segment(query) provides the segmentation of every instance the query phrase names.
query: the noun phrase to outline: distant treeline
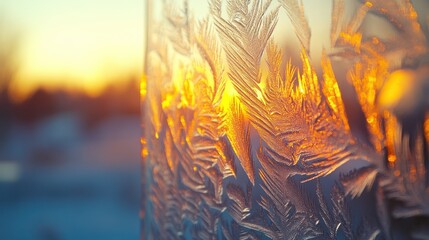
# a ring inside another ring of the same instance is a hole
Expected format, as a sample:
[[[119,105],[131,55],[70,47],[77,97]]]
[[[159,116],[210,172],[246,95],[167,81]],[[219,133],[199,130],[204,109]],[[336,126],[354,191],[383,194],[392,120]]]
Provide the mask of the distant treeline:
[[[118,84],[107,87],[103,93],[97,97],[92,97],[80,92],[69,92],[62,90],[53,92],[40,88],[34,92],[31,96],[22,102],[18,103],[13,102],[10,98],[7,89],[0,90],[0,124],[3,129],[12,123],[30,125],[44,119],[59,113],[66,112],[72,112],[78,114],[82,119],[86,127],[90,127],[107,118],[118,115],[132,115],[139,116],[140,107],[139,94],[139,84],[137,79],[132,79],[120,87]]]

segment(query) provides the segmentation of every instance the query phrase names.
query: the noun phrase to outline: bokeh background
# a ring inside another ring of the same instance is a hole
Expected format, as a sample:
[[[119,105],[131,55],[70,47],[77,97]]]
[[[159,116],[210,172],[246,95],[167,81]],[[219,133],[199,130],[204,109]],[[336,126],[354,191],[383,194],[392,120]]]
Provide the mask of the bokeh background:
[[[38,240],[89,239],[139,239],[140,159],[140,122],[139,81],[142,75],[144,39],[144,1],[140,0],[72,0],[0,0],[0,239],[9,240],[33,239]]]

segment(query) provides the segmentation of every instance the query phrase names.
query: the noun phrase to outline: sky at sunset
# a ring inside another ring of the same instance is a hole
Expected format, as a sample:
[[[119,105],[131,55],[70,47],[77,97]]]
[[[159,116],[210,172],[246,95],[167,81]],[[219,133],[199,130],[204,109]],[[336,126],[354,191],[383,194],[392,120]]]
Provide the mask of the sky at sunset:
[[[145,40],[144,33],[146,1],[142,0],[37,0],[0,0],[0,38],[7,38],[8,34],[17,36],[17,70],[15,78],[10,87],[12,91],[12,97],[18,100],[23,99],[40,86],[54,90],[59,88],[83,91],[91,95],[97,95],[110,83],[132,76],[138,77],[142,74]],[[309,0],[303,0],[312,33],[311,47],[312,57],[316,59],[320,57],[322,48],[329,46],[330,17],[331,11],[331,1]],[[417,10],[428,9],[429,5],[427,0],[415,0]],[[191,4],[198,7],[201,2],[197,0],[192,0]],[[350,2],[356,4],[358,0]]]
[[[138,0],[106,0],[102,1],[94,0],[1,0],[0,5],[0,34],[14,34],[18,36],[17,75],[11,86],[13,97],[19,99],[24,98],[38,87],[42,86],[48,89],[64,88],[74,90],[83,90],[91,95],[97,95],[105,86],[113,81],[121,80],[121,77],[140,74],[142,69],[144,30],[144,1]]]

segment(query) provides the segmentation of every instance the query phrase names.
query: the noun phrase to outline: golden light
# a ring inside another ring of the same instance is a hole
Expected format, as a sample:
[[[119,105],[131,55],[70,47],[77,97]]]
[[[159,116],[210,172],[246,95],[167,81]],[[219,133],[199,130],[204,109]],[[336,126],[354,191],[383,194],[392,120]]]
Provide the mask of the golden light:
[[[143,78],[141,95],[147,104],[143,105],[145,149],[142,153],[147,171],[144,177],[150,183],[143,186],[145,197],[143,238],[176,238],[186,237],[294,239],[328,237],[334,239],[362,238],[354,229],[365,229],[367,238],[389,238],[393,235],[413,236],[414,231],[389,225],[399,219],[412,225],[425,215],[428,204],[428,174],[427,158],[429,119],[423,117],[429,106],[427,96],[429,67],[426,62],[429,50],[412,1],[379,0],[357,1],[275,1],[194,1],[182,2],[148,1],[148,39],[146,64],[147,78]],[[398,113],[415,119],[409,124]],[[390,33],[385,25],[400,31]],[[425,230],[429,221],[420,224]],[[303,227],[304,223],[311,223],[315,226]],[[375,221],[365,226],[367,220]],[[311,216],[308,220],[296,221]]]
[[[116,1],[104,1],[102,5],[97,1],[88,1],[83,4],[73,1],[58,1],[46,0],[36,3],[23,1],[10,1],[0,4],[1,8],[6,10],[6,17],[20,26],[22,41],[19,53],[18,71],[10,87],[12,98],[16,101],[21,101],[28,97],[34,90],[40,87],[53,91],[60,89],[83,92],[91,96],[98,96],[107,86],[116,82],[122,84],[117,80],[129,76],[131,72],[136,75],[141,72],[143,61],[143,18],[142,13],[143,3],[139,1],[131,1],[127,3],[120,3]],[[28,9],[22,6],[27,5]],[[31,13],[27,10],[31,9]]]

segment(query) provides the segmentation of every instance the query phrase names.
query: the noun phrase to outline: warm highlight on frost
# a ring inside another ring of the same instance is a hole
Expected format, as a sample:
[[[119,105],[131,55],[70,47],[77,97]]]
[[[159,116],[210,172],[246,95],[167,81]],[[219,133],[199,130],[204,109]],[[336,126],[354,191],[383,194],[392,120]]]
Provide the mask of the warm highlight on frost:
[[[417,14],[410,1],[367,1],[362,3],[351,18],[344,18],[345,1],[333,0],[330,51],[324,50],[320,61],[321,73],[317,73],[310,56],[310,44],[311,32],[302,3],[294,0],[270,1],[233,1],[211,0],[207,16],[196,20],[186,1],[180,4],[171,2],[149,5],[150,10],[156,5],[162,9],[160,19],[151,19],[146,66],[146,76],[143,80],[141,93],[144,100],[144,182],[144,237],[151,239],[195,238],[200,239],[305,239],[309,238],[390,239],[392,232],[401,231],[408,236],[421,233],[419,229],[391,230],[391,222],[398,218],[428,217],[429,213],[428,176],[427,170],[428,118],[423,115],[412,127],[406,126],[408,113],[404,113],[394,104],[401,101],[401,89],[390,90],[391,81],[396,81],[395,71],[410,62],[417,64],[414,71],[419,75],[419,61],[427,55],[427,40],[417,20]],[[354,136],[331,57],[343,59],[349,63],[346,75],[339,77],[349,79],[356,93],[369,137],[367,142]],[[280,14],[286,14],[295,28],[295,33],[301,45],[300,64],[292,65],[291,56],[273,36]],[[362,23],[371,12],[382,16],[398,29],[398,38],[385,40],[375,36],[367,37],[360,32]],[[351,206],[366,195],[374,194],[376,213],[370,209],[358,214]]]

